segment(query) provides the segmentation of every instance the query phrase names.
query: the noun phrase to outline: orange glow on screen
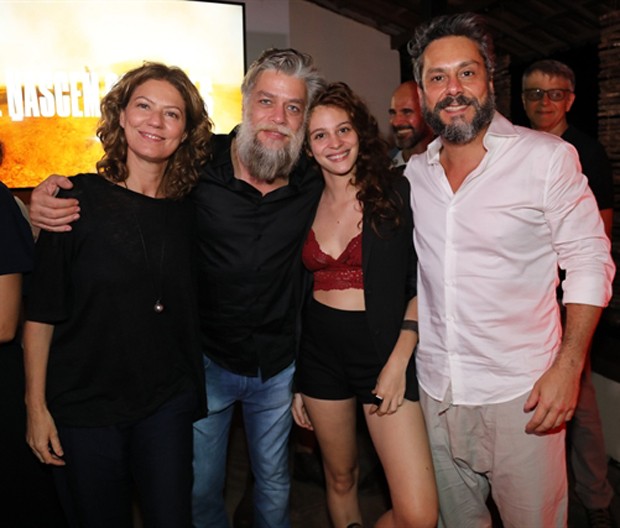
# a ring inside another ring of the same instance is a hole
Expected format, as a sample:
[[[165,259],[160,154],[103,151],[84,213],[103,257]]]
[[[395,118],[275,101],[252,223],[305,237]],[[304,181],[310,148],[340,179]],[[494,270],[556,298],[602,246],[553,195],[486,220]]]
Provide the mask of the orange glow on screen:
[[[183,68],[200,90],[218,133],[226,133],[239,122],[241,113],[241,96],[239,88],[244,74],[243,5],[192,1],[107,0],[37,1],[20,0],[0,2],[0,107],[0,140],[3,144],[4,158],[0,170],[0,180],[12,188],[32,188],[51,173],[70,175],[82,172],[93,172],[103,152],[95,133],[99,115],[99,101],[115,81],[126,71],[148,61],[158,61]]]

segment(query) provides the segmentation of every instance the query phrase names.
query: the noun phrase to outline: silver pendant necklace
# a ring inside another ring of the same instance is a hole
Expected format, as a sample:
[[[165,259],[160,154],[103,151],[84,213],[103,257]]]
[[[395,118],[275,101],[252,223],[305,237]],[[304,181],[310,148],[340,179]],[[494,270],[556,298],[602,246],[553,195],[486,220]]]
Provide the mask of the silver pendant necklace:
[[[153,275],[143,232],[135,210],[131,203],[131,213],[137,228],[140,239],[143,254],[147,269],[147,273],[150,279],[153,291],[154,291],[156,300],[153,306],[153,311],[159,314],[163,312],[165,307],[162,301],[163,264],[165,255],[167,227],[167,204],[164,203],[162,238],[161,248],[157,278]],[[121,182],[126,189],[129,190],[126,181]]]
[[[159,267],[156,280],[152,272],[147,249],[141,226],[134,214],[142,247],[144,257],[147,267],[147,272],[150,278],[153,290],[155,293],[156,300],[153,306],[154,312],[159,314],[164,311],[165,307],[162,301],[163,264],[164,262],[166,242],[166,217],[167,209],[165,204],[164,207],[164,225],[159,263]]]

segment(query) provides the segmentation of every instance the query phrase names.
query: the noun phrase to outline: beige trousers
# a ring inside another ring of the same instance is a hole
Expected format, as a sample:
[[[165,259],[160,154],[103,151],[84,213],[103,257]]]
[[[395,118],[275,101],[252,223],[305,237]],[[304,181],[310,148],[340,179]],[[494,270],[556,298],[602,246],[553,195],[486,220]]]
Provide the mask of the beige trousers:
[[[522,412],[528,393],[506,403],[478,406],[452,405],[432,399],[421,388],[420,399],[425,418],[432,451],[440,502],[440,528],[491,528],[491,518],[486,502],[490,491],[499,510],[504,528],[562,528],[566,526],[568,502],[565,457],[565,430],[541,436],[525,434],[525,426],[532,414]]]

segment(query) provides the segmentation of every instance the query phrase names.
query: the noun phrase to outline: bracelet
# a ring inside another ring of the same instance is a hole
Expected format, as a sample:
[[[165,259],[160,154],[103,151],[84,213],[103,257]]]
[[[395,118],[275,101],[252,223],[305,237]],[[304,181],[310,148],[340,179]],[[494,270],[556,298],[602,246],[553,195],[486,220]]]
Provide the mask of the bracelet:
[[[418,325],[418,321],[414,320],[405,319],[402,323],[401,328],[403,330],[408,330],[413,331],[419,334]]]

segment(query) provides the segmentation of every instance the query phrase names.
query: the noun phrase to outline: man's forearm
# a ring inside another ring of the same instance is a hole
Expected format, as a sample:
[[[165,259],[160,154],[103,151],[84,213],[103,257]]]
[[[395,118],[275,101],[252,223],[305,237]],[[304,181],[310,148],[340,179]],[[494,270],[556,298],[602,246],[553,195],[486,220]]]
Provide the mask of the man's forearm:
[[[590,343],[602,312],[602,308],[590,305],[570,303],[566,305],[566,322],[561,347],[555,362],[559,366],[572,369],[576,369],[581,372]]]

